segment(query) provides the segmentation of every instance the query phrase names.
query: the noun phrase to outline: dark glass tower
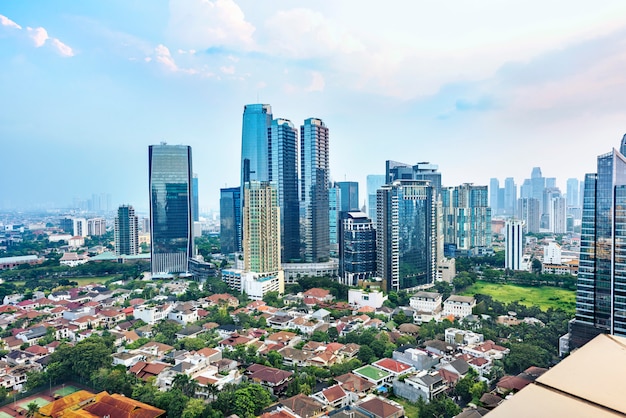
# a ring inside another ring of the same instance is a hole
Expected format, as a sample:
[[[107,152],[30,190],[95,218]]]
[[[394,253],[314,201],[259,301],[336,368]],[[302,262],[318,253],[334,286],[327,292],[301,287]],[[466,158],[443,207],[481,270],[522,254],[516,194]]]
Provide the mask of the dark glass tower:
[[[376,275],[376,232],[372,220],[368,218],[366,214],[362,212],[342,212],[340,225],[339,256],[340,280],[343,285],[356,286],[359,280],[368,280]]]
[[[612,152],[599,156],[597,164],[597,173],[585,175],[579,269],[577,284],[576,315],[570,327],[570,348],[576,348],[584,344],[598,334],[605,333],[626,336],[626,157],[614,148]]]
[[[301,238],[303,250],[303,258],[305,262],[326,262],[330,256],[329,208],[329,130],[320,118],[308,118],[301,127],[301,146],[300,150],[301,172],[301,183],[300,187],[301,197],[300,217],[301,221]]]
[[[135,255],[139,253],[138,229],[139,231],[138,219],[132,206],[128,205],[123,205],[118,208],[118,213],[115,219],[114,233],[115,247],[115,251],[116,255]]]
[[[198,178],[196,174],[194,174],[192,178],[192,185],[193,207],[193,221],[198,223],[199,219],[199,201],[198,192],[199,188],[198,183]]]
[[[268,141],[269,181],[275,184],[278,192],[278,200],[280,208],[281,222],[281,259],[285,262],[300,260],[300,233],[298,181],[298,130],[289,120],[279,118],[272,120],[269,130]]]
[[[237,228],[241,226],[241,207],[239,206],[241,202],[240,194],[241,190],[238,186],[231,188],[224,188],[220,189],[220,235],[221,253],[228,254],[238,252],[242,246],[240,239],[243,233]]]
[[[433,282],[436,274],[436,256],[437,244],[435,191],[429,181],[419,180],[399,180],[381,187],[377,192],[377,218],[376,237],[378,276],[383,278],[387,291],[413,288]]]
[[[151,260],[152,274],[157,276],[189,272],[188,259],[194,255],[193,232],[193,214],[192,203],[193,199],[192,184],[192,156],[190,147],[181,145],[170,145],[162,144],[149,146],[149,172],[151,239]]]
[[[355,211],[357,212],[360,211],[359,207],[359,203],[358,182],[348,181],[340,182],[335,183],[339,186],[341,193],[340,203],[341,201],[340,209],[342,212]]]

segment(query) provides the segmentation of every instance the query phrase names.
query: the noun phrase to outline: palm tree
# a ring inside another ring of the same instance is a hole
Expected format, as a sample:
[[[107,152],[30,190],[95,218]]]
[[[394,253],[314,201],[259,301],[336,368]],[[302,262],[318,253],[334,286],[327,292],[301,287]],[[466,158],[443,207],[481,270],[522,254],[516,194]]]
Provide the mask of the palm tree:
[[[216,396],[219,392],[218,386],[214,384],[210,383],[208,383],[206,388],[209,395],[211,396],[212,400],[215,400]]]
[[[37,414],[39,410],[39,405],[35,402],[34,401],[27,404],[27,410],[26,417],[31,418],[35,417],[35,414]]]
[[[181,390],[183,394],[189,397],[194,397],[196,392],[198,388],[198,382],[194,379],[187,375],[183,373],[180,373],[175,376],[172,382],[172,388]]]

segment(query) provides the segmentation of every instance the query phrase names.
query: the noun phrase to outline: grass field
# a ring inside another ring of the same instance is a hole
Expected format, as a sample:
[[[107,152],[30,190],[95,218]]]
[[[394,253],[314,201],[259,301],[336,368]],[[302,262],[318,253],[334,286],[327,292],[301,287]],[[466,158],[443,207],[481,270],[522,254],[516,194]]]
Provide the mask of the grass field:
[[[394,401],[402,405],[405,411],[405,417],[418,417],[419,415],[419,409],[416,404],[412,403],[406,399],[396,396],[390,396],[389,398]]]
[[[87,277],[67,278],[67,280],[77,282],[79,286],[81,286],[92,283],[105,283],[107,280],[114,279],[121,277],[121,275],[109,275],[111,276],[91,277]],[[25,284],[25,281],[10,281],[10,283],[20,286]]]
[[[57,396],[61,396],[63,397],[79,391],[80,389],[74,386],[70,385],[64,385],[63,387],[54,391],[54,395]]]
[[[472,296],[475,294],[483,294],[491,296],[493,299],[503,303],[508,303],[517,301],[526,306],[537,306],[543,310],[560,308],[569,313],[574,313],[575,309],[575,291],[567,290],[550,286],[530,287],[526,287],[509,284],[497,284],[481,281],[477,281],[476,283],[465,290],[461,295]]]

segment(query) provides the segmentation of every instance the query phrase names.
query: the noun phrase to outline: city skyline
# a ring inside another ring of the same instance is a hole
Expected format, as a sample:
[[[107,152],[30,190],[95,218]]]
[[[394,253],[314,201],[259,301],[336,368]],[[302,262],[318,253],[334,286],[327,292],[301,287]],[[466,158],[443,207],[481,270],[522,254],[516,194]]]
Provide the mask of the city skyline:
[[[263,6],[251,1],[110,2],[105,4],[78,4],[65,1],[3,4],[0,11],[0,61],[3,67],[0,127],[3,161],[0,167],[0,209],[60,207],[98,192],[114,196],[109,208],[129,203],[142,212],[148,209],[146,146],[163,141],[193,147],[201,208],[219,209],[220,187],[238,187],[242,106],[252,103],[269,103],[276,118],[288,118],[297,126],[310,117],[320,117],[330,128],[330,180],[360,182],[361,205],[366,198],[365,176],[384,173],[384,160],[400,160],[411,164],[427,161],[438,165],[445,187],[468,183],[487,186],[490,178],[514,178],[518,188],[534,167],[541,167],[545,177],[556,177],[562,193],[568,178],[584,179],[584,174],[596,171],[591,157],[614,147],[625,131],[621,119],[626,106],[618,94],[623,86],[621,42],[626,36],[626,5],[615,0],[598,7],[585,2],[523,3],[504,6],[498,3],[440,5],[421,2],[399,3],[382,9],[351,2],[323,2],[298,5],[282,1]]]

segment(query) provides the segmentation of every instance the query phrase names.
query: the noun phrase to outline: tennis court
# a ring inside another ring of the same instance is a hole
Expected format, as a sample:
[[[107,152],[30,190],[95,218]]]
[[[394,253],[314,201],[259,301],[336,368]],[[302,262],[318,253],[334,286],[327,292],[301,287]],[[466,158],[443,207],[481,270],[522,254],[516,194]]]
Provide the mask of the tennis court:
[[[47,400],[40,397],[36,397],[36,398],[29,399],[18,404],[20,407],[26,410],[29,409],[27,405],[33,402],[34,402],[39,406],[37,407],[41,407],[51,402]]]
[[[59,396],[62,397],[69,395],[76,392],[80,390],[80,389],[74,386],[70,385],[67,385],[57,389],[54,392],[55,397]]]
[[[3,411],[0,411],[0,418],[13,418],[13,416]]]

